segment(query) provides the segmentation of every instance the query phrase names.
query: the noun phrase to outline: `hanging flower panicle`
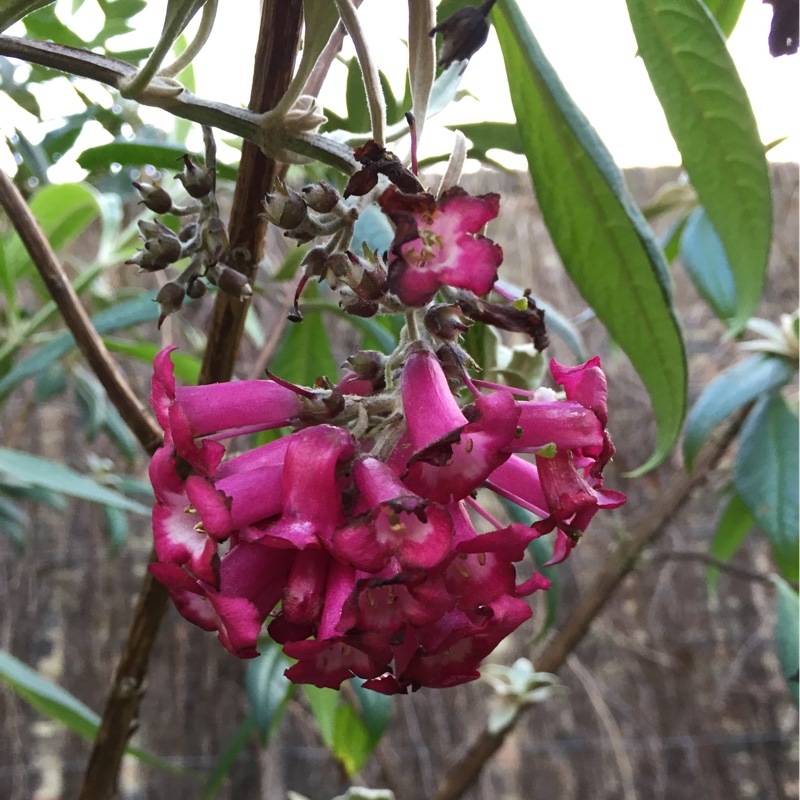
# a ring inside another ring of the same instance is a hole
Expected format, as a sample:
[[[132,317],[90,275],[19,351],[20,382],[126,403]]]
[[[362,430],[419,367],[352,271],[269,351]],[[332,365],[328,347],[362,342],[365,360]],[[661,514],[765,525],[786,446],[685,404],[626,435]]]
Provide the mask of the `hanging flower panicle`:
[[[625,496],[603,487],[603,469],[615,451],[607,432],[606,380],[597,358],[574,368],[550,362],[552,378],[564,391],[515,389],[469,377],[474,363],[458,341],[474,321],[527,334],[539,350],[547,345],[542,313],[528,297],[490,300],[503,250],[481,232],[500,209],[496,193],[475,197],[455,186],[434,197],[389,153],[372,142],[359,150],[362,172],[345,194],[382,189],[377,204],[396,229],[387,254],[353,252],[349,247],[355,213],[329,184],[317,184],[298,192],[282,187],[265,199],[265,216],[299,241],[328,237],[307,252],[297,298],[310,277],[328,282],[350,314],[406,313],[407,324],[396,353],[357,352],[346,363],[348,371],[336,386],[322,378],[314,388],[290,385],[279,378],[196,387],[176,386],[169,347],[156,357],[151,400],[166,439],[149,468],[156,499],[152,520],[158,561],[150,567],[184,617],[218,636],[224,647],[241,659],[256,656],[263,627],[296,663],[286,671],[290,680],[333,688],[356,675],[375,691],[391,694],[426,687],[447,687],[477,679],[482,659],[532,615],[526,597],[549,586],[548,579],[524,563],[528,545],[539,536],[553,535],[553,565],[567,557],[598,510],[619,507]],[[492,493],[536,516],[533,525],[501,522],[485,507]],[[268,444],[239,453],[230,445],[245,434],[288,428],[293,431]],[[292,319],[303,319],[296,302]],[[183,296],[162,300],[179,305]],[[157,227],[152,235],[169,238]]]

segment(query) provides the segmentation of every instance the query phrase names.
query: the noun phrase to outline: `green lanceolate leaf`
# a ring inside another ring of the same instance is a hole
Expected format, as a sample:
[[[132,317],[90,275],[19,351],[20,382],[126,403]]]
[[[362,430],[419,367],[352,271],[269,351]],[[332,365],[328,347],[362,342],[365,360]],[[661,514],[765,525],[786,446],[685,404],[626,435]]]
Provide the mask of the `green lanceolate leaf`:
[[[76,472],[62,465],[19,451],[0,448],[0,474],[17,481],[74,497],[148,516],[151,513],[149,508],[99,484],[91,478]]]
[[[667,455],[678,437],[686,406],[686,361],[682,337],[672,307],[666,262],[652,232],[624,186],[621,174],[589,123],[570,98],[533,35],[516,2],[507,0],[492,11],[503,54],[510,92],[528,164],[544,219],[567,272],[611,335],[629,357],[649,393],[658,428],[656,450],[640,471],[654,467]]]
[[[626,0],[639,50],[692,183],[725,249],[736,286],[736,314],[728,323],[734,332],[739,332],[754,312],[762,293],[771,239],[771,193],[766,158],[750,103],[720,31],[705,5],[699,0]]]
[[[262,745],[266,745],[272,732],[277,728],[286,705],[295,687],[285,676],[284,672],[292,663],[284,656],[279,645],[271,642],[262,648],[261,655],[249,663],[246,675],[246,688],[252,716],[259,734]]]
[[[77,159],[79,165],[90,172],[100,171],[107,172],[113,163],[132,166],[148,165],[167,172],[180,172],[178,161],[187,151],[182,146],[151,142],[114,141],[109,143],[90,148],[82,152]],[[217,162],[217,177],[225,180],[236,181],[237,172],[235,167],[219,162]],[[197,162],[202,162],[202,157],[191,154]]]
[[[152,364],[154,357],[160,350],[161,346],[148,342],[130,342],[104,337],[104,342],[109,351],[129,356],[145,363]],[[188,385],[196,385],[198,379],[201,366],[200,360],[191,354],[176,351],[171,354],[175,376]]]
[[[53,249],[57,252],[82,232],[101,212],[101,207],[95,190],[87,184],[76,183],[45,186],[30,201],[30,209],[39,222]],[[12,233],[4,244],[7,269],[15,281],[35,271],[27,251],[16,233]]]
[[[16,363],[0,381],[0,397],[10,391],[28,377],[36,375],[76,347],[75,341],[71,333],[64,332]],[[100,334],[123,329],[142,322],[157,320],[159,311],[158,306],[154,301],[155,292],[150,292],[102,311],[92,317],[92,322],[95,329]]]
[[[0,8],[0,33],[26,15],[44,6],[54,2],[54,0],[7,0]]]
[[[797,443],[800,433],[797,416],[790,410],[780,393],[776,392],[761,399],[750,414],[741,432],[734,473],[734,485],[758,524],[770,540],[776,562],[782,574],[790,580],[798,580],[798,561],[800,557],[798,519],[800,512],[798,505],[798,484],[800,480]]]
[[[781,578],[774,574],[772,579],[777,591],[777,617],[775,630],[776,646],[781,672],[786,681],[795,704],[798,705],[798,668],[800,667],[798,655],[798,644],[800,621],[800,613],[798,593]]]
[[[708,9],[713,15],[717,23],[725,36],[729,38],[738,21],[744,4],[744,0],[705,0],[705,4]]]
[[[340,693],[330,689],[304,685],[303,689],[319,728],[322,740],[342,766],[348,776],[354,775],[366,762],[380,738],[387,723],[385,707],[377,708],[369,707],[369,712],[363,704],[359,711],[347,702],[341,702]],[[356,689],[358,699],[370,690]]]
[[[353,707],[348,704],[342,704],[337,708],[334,722],[333,743],[333,753],[342,766],[349,777],[353,776],[363,767],[374,747],[371,743],[369,733],[364,722]]]
[[[680,257],[695,287],[721,320],[728,321],[736,316],[736,289],[725,251],[719,238],[704,209],[700,207],[693,211],[686,222],[680,241]]]
[[[28,523],[29,519],[26,513],[15,503],[4,495],[0,486],[0,530],[11,539],[18,553],[23,552],[25,536],[24,530]]]
[[[331,689],[318,687],[310,685],[303,685],[302,688],[311,709],[313,715],[318,723],[321,737],[325,745],[332,750],[334,745],[334,729],[336,713],[339,702],[339,693]]]
[[[781,357],[758,354],[745,359],[722,373],[708,385],[692,409],[687,419],[683,445],[683,450],[686,469],[691,472],[698,451],[712,430],[735,411],[771,391],[781,387],[793,379],[796,371],[790,361]]]
[[[7,652],[0,650],[0,681],[6,684],[19,696],[40,713],[60,723],[69,730],[90,741],[94,739],[100,722],[99,716],[87,706],[64,689],[48,681],[37,672]],[[175,772],[186,772],[166,761],[134,747],[128,747],[125,752],[150,765]]]
[[[360,680],[354,679],[351,683],[358,706],[357,710],[369,734],[369,740],[373,748],[379,742],[391,720],[392,704],[391,697],[365,688]]]
[[[472,144],[467,155],[483,161],[487,160],[487,152],[491,149],[499,149],[518,154],[523,154],[523,144],[517,123],[506,123],[489,121],[485,122],[446,126],[452,130],[460,130]]]
[[[128,535],[128,523],[126,513],[120,509],[105,506],[103,510],[106,524],[106,534],[108,538],[108,549],[110,557],[116,556],[120,551],[126,542]]]
[[[755,525],[755,520],[741,497],[734,492],[721,516],[710,545],[710,554],[726,562],[734,555]],[[708,566],[707,571],[707,585],[710,591],[715,589],[721,570],[714,566]]]

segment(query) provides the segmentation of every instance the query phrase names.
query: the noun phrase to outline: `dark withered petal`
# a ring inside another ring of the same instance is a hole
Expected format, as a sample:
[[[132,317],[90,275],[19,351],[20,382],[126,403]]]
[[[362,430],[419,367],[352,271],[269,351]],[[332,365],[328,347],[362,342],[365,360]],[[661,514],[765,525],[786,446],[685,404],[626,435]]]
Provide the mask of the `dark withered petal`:
[[[770,54],[775,57],[797,53],[800,36],[800,6],[796,0],[763,0],[773,6],[773,17],[769,37],[769,44]]]
[[[459,299],[458,304],[464,312],[470,319],[490,325],[503,330],[519,332],[526,334],[531,338],[536,349],[540,351],[545,350],[549,343],[544,320],[544,311],[538,308],[532,299],[528,297],[528,308],[524,310],[518,310],[514,306],[492,303],[464,293]]]
[[[362,146],[354,149],[354,159],[362,164],[362,168],[351,177],[343,193],[344,199],[353,196],[362,196],[369,192],[377,183],[378,175],[382,174],[402,191],[408,193],[414,193],[423,191],[423,187],[415,175],[403,165],[399,158],[371,139]]]
[[[488,0],[482,5],[477,7],[471,6],[460,9],[452,15],[441,22],[430,31],[430,36],[440,33],[443,37],[439,51],[438,66],[446,70],[453,62],[462,61],[468,61],[485,43],[488,37],[489,26],[486,18],[496,0]]]

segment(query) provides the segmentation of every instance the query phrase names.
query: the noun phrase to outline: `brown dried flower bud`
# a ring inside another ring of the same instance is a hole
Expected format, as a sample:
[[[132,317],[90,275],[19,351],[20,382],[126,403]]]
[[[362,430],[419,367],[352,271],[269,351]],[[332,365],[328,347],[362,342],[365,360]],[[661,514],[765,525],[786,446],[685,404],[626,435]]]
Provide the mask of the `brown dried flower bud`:
[[[287,187],[283,187],[283,191],[274,192],[266,196],[263,202],[264,210],[264,217],[270,222],[277,226],[286,230],[290,230],[299,226],[307,216],[307,204],[301,195]]]
[[[199,276],[195,276],[188,284],[186,291],[187,296],[193,299],[198,299],[204,296],[207,291],[207,287],[204,281]]]
[[[160,314],[158,322],[158,328],[160,328],[167,316],[177,311],[181,308],[185,295],[185,291],[183,287],[178,284],[173,282],[169,282],[162,287],[154,300],[160,305]]]
[[[154,212],[160,214],[168,213],[171,209],[173,204],[171,196],[166,190],[161,187],[150,184],[144,184],[134,181],[131,183],[137,190],[142,198],[141,203]]]
[[[180,259],[182,254],[181,242],[176,237],[158,236],[157,238],[146,241],[144,245],[145,250],[152,255],[155,261],[166,265],[174,263]]]
[[[425,327],[432,335],[449,342],[455,342],[462,333],[466,332],[473,321],[466,318],[461,308],[454,304],[435,304],[427,311],[424,318]]]
[[[446,68],[456,61],[468,61],[474,53],[481,48],[488,38],[489,26],[486,18],[494,4],[496,0],[488,0],[478,7],[471,6],[462,8],[441,22],[430,31],[430,37],[440,32],[442,36],[438,63],[441,68]]]
[[[140,220],[138,224],[140,234],[144,240],[145,255],[138,260],[132,260],[132,263],[137,263],[144,269],[160,269],[179,260],[182,255],[182,248],[180,240],[170,229],[157,220]]]
[[[347,313],[356,316],[368,318],[376,315],[379,309],[379,303],[368,300],[364,300],[346,286],[343,286],[340,292],[340,299],[339,306]]]
[[[218,286],[220,290],[231,296],[241,300],[249,299],[253,293],[252,288],[246,276],[238,271],[223,265],[216,265],[207,272],[206,277]]]
[[[312,247],[306,254],[301,262],[301,266],[304,267],[304,274],[308,277],[315,277],[323,279],[326,269],[326,262],[328,258],[328,254],[323,247]]]
[[[218,218],[212,218],[207,223],[203,231],[203,245],[205,250],[211,258],[211,263],[216,264],[228,250],[229,244],[224,223]]]
[[[325,181],[320,181],[301,188],[302,196],[309,208],[320,213],[329,213],[335,208],[340,199],[337,190],[330,184]]]
[[[197,223],[192,222],[181,228],[178,233],[178,237],[181,242],[186,243],[192,240],[197,233],[198,227]]]
[[[184,166],[184,170],[175,176],[183,185],[189,195],[194,198],[199,199],[206,197],[214,188],[214,179],[212,174],[203,167],[193,163],[188,155],[183,155]]]
[[[345,363],[360,379],[372,380],[379,377],[383,381],[385,368],[388,357],[384,354],[377,351],[369,350],[364,351],[358,351],[350,356]]]
[[[138,266],[141,271],[150,272],[154,272],[163,270],[167,268],[171,262],[166,262],[157,258],[155,254],[146,249],[137,252],[134,257],[125,261],[124,263]]]

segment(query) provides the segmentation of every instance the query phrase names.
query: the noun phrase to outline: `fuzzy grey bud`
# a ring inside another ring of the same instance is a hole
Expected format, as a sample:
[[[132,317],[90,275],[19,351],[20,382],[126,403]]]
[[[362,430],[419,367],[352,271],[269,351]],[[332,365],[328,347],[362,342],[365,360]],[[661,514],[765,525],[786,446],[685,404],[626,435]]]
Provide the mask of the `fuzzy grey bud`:
[[[299,226],[307,216],[307,205],[303,198],[298,193],[287,187],[283,187],[283,191],[267,194],[263,202],[264,212],[263,216],[271,223],[286,230],[290,230]]]
[[[193,163],[188,155],[183,155],[184,170],[175,176],[183,185],[189,195],[194,198],[199,199],[206,197],[214,188],[214,180],[213,176],[209,171],[202,167]]]
[[[161,187],[149,184],[143,184],[135,181],[131,183],[137,190],[142,198],[141,203],[154,212],[160,214],[168,213],[172,207],[172,199],[169,193]]]
[[[160,305],[160,314],[158,322],[158,328],[160,328],[167,316],[177,311],[181,308],[185,295],[185,291],[183,287],[173,282],[169,282],[162,287],[154,300]]]
[[[302,188],[302,196],[309,208],[320,213],[329,213],[334,209],[339,201],[339,194],[333,186],[325,181],[320,181]]]

